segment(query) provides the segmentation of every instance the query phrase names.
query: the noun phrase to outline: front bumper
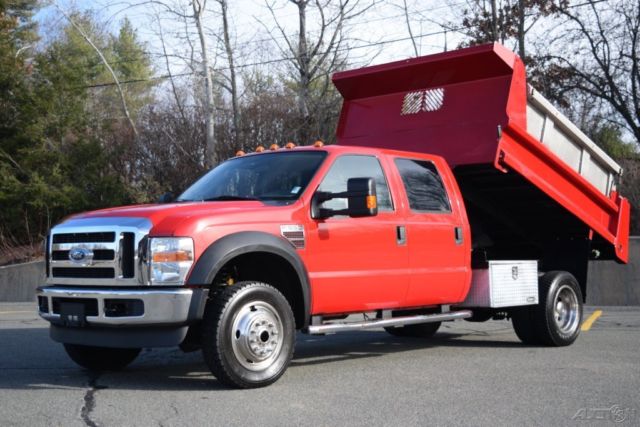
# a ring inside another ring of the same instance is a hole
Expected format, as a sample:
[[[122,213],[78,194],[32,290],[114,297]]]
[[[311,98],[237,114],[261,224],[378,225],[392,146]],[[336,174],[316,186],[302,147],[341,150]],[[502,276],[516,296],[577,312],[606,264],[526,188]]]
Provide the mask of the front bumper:
[[[166,289],[103,289],[72,287],[52,286],[39,288],[37,294],[39,305],[39,313],[41,317],[55,325],[66,326],[60,308],[62,303],[81,303],[86,304],[86,312],[82,322],[89,327],[129,327],[158,326],[183,326],[202,318],[208,293],[205,289],[180,288]],[[125,310],[116,311],[112,308],[128,305],[136,308],[129,313]]]

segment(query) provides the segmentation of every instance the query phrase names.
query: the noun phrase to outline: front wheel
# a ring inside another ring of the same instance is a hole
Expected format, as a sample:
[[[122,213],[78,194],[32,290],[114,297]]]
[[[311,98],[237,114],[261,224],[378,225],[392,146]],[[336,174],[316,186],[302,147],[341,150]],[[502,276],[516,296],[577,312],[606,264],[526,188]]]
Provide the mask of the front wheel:
[[[93,371],[115,371],[123,369],[132,362],[137,357],[141,350],[140,348],[114,348],[90,346],[71,344],[64,344],[65,351],[74,362],[87,369]]]
[[[541,279],[539,285],[539,305],[519,308],[512,310],[512,320],[515,332],[522,342],[526,344],[540,344],[552,346],[566,346],[572,344],[579,335],[583,312],[582,293],[578,282],[570,273],[562,271],[552,271],[545,274]]]
[[[256,282],[242,282],[226,287],[207,303],[202,326],[202,347],[204,359],[214,376],[227,385],[240,388],[252,388],[265,386],[274,382],[283,375],[291,360],[295,344],[295,320],[289,303],[279,291],[268,284]]]

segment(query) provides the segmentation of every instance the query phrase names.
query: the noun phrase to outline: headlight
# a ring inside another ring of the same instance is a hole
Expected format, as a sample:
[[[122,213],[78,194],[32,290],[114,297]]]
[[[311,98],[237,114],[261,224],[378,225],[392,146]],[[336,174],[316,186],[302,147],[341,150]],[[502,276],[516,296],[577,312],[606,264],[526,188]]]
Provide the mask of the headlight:
[[[186,276],[194,261],[194,247],[192,238],[150,238],[149,243],[148,264],[149,262],[149,279],[151,285],[174,285],[181,286],[185,283]]]

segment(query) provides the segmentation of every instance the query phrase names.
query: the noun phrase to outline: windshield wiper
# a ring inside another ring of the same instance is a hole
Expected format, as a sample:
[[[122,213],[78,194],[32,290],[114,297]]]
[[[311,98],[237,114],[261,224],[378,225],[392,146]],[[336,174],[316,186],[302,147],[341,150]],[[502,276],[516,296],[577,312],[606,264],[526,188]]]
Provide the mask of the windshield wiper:
[[[202,199],[202,201],[260,201],[260,199],[255,197],[247,196],[222,195],[220,196]]]

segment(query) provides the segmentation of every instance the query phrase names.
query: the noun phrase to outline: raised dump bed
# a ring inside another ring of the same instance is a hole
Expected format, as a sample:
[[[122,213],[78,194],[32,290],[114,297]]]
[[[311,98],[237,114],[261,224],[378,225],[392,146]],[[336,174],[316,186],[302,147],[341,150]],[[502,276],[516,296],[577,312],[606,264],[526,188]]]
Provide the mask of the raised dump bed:
[[[585,272],[588,258],[615,259],[626,263],[628,255],[629,203],[617,193],[615,185],[622,172],[622,168],[537,92],[526,84],[525,66],[516,55],[501,45],[491,44],[334,74],[333,81],[344,98],[337,134],[338,144],[383,147],[436,154],[444,157],[452,167],[464,196],[474,239],[474,258],[476,262],[501,259],[535,259],[540,261],[542,270],[560,269]]]

